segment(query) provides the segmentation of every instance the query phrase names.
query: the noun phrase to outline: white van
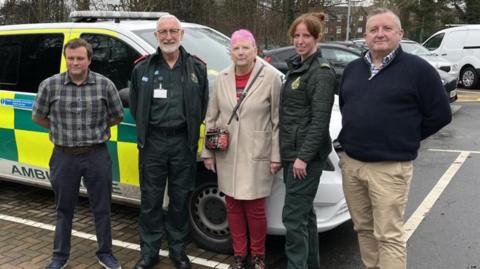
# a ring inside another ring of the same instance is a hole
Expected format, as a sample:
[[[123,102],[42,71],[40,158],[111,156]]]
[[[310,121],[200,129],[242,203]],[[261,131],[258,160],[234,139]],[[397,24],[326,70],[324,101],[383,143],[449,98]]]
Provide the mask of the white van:
[[[435,54],[441,56],[454,63],[457,63],[459,67],[459,84],[464,87],[470,89],[480,87],[479,81],[480,77],[480,24],[475,25],[468,25],[449,28],[439,31],[426,40],[423,44],[424,46]]]

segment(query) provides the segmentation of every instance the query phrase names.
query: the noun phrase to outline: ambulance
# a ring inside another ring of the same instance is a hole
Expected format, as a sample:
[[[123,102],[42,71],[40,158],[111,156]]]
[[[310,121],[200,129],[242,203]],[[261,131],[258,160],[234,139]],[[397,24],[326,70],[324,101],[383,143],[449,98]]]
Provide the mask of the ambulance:
[[[48,137],[48,130],[33,123],[31,119],[32,108],[39,83],[46,78],[60,72],[66,72],[66,64],[61,48],[71,39],[80,37],[92,44],[94,54],[89,68],[106,76],[113,81],[118,89],[125,107],[125,116],[122,122],[111,129],[111,139],[108,143],[108,148],[113,160],[113,200],[117,202],[138,205],[140,200],[138,161],[135,125],[128,108],[128,86],[131,72],[137,60],[156,51],[157,43],[154,34],[157,19],[167,13],[75,11],[71,13],[72,22],[0,26],[0,180],[11,181],[50,189],[49,160],[53,147]],[[226,254],[231,251],[230,236],[227,223],[224,196],[218,189],[216,175],[204,168],[202,160],[198,158],[196,187],[189,197],[189,211],[191,223],[191,235],[198,246]],[[330,230],[350,219],[341,184],[341,176],[338,165],[338,154],[331,152],[314,202],[319,232]],[[185,33],[182,44],[188,52],[197,56],[207,63],[209,84],[211,89],[216,75],[231,63],[229,52],[229,38],[212,28],[196,24],[181,22]],[[269,234],[285,235],[285,229],[281,220],[285,189],[280,171],[274,181],[272,195],[267,199],[268,229]],[[337,108],[333,110],[331,128],[332,137],[336,137],[340,129],[340,114]],[[199,148],[202,148],[202,137],[199,142]],[[87,192],[82,186],[81,193]]]

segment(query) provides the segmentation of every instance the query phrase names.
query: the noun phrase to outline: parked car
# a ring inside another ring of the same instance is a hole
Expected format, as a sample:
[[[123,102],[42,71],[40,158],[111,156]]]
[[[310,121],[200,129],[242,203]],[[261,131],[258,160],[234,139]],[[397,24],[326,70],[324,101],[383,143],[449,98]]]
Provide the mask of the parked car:
[[[401,47],[404,51],[421,57],[428,62],[437,69],[442,80],[442,84],[443,84],[449,97],[450,102],[454,102],[457,98],[457,92],[456,90],[458,82],[458,65],[453,63],[449,61],[444,58],[436,56],[420,44],[414,41],[405,39],[400,42]]]
[[[167,13],[111,12],[76,12],[71,15],[76,22],[14,25],[0,26],[0,179],[43,187],[50,188],[48,164],[53,147],[48,138],[48,131],[33,123],[31,119],[31,112],[39,82],[56,73],[66,71],[65,59],[62,55],[62,46],[72,38],[81,37],[92,43],[94,53],[90,67],[94,71],[101,73],[110,78],[119,90],[126,106],[124,120],[117,126],[111,128],[112,140],[107,143],[113,164],[113,201],[134,204],[140,203],[138,160],[135,125],[128,108],[128,86],[131,72],[137,59],[156,51],[157,43],[153,35],[156,25],[155,19]],[[202,160],[198,158],[196,186],[189,199],[189,212],[193,238],[200,247],[220,252],[229,252],[231,247],[223,193],[218,190],[216,175],[205,169]],[[350,219],[345,200],[343,195],[337,154],[333,151],[329,156],[314,203],[316,215],[318,232],[329,230]],[[185,33],[182,44],[187,50],[207,62],[209,83],[213,87],[213,81],[220,71],[231,63],[229,52],[229,40],[226,36],[211,28],[196,24],[182,23]],[[267,200],[268,233],[280,235],[286,233],[281,218],[285,190],[281,171],[274,180],[272,194]],[[332,114],[331,134],[336,137],[340,129],[340,115],[338,110]],[[203,137],[198,143],[201,150],[203,142]],[[86,193],[85,189],[81,187],[81,192]]]
[[[328,60],[336,72],[337,80],[340,81],[343,71],[347,64],[355,59],[359,58],[362,54],[343,45],[332,43],[319,43],[319,49],[321,50],[322,56]],[[283,47],[264,51],[263,58],[285,74],[288,70],[286,60],[294,55],[295,51],[293,46]],[[450,102],[454,102],[457,98],[456,86],[457,84],[457,76],[455,72],[448,73],[445,71],[436,68],[440,76],[446,92],[449,97]],[[439,61],[435,57],[431,62],[426,55],[420,55],[427,50],[416,42],[410,41],[402,41],[401,44],[404,49],[409,50],[406,52],[415,52],[434,66],[436,65],[441,67],[450,66],[450,64]],[[358,39],[357,41],[359,48],[362,40]],[[421,47],[419,49],[416,44]]]
[[[424,47],[419,43],[412,40],[407,39],[403,39],[400,43],[401,46],[404,51],[421,57],[428,62],[433,66],[438,69],[442,70],[454,76],[458,76],[459,69],[457,64],[442,57],[438,57]],[[356,44],[359,48],[363,48],[363,52],[368,50],[365,39],[361,38],[356,39],[351,41]]]
[[[360,54],[366,50],[363,46],[356,43],[352,41],[328,41],[325,43],[333,44],[337,44],[345,46],[348,48],[353,50]]]
[[[443,57],[452,62],[456,62],[458,65],[460,74],[459,79],[460,85],[469,89],[480,88],[480,24],[476,25],[466,25],[444,29],[434,34],[423,43],[424,46],[435,55],[439,57]]]
[[[344,69],[348,63],[355,59],[359,58],[361,55],[358,51],[351,49],[344,45],[332,43],[319,43],[319,49],[321,50],[322,56],[328,60],[334,69],[336,74],[337,80],[340,81]],[[264,51],[263,58],[283,73],[285,74],[288,70],[286,60],[296,54],[293,46],[287,46],[283,47]]]
[[[441,57],[436,56],[419,43],[411,40],[403,39],[400,44],[404,51],[421,57],[431,64],[433,66],[456,77],[458,76],[458,65],[453,62]]]
[[[458,82],[458,78],[456,75],[450,74],[442,70],[438,69],[436,69],[440,76],[442,83],[445,88],[447,95],[449,98],[450,103],[452,103],[458,99],[457,92],[456,90]]]

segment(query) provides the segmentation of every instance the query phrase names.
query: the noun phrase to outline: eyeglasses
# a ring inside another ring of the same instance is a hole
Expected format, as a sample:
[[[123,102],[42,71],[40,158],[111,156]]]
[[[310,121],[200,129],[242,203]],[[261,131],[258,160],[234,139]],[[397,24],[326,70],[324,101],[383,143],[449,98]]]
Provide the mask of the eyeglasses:
[[[172,36],[176,36],[180,33],[181,29],[177,29],[173,28],[175,29],[165,29],[155,31],[160,35],[160,36],[165,37],[169,34]]]

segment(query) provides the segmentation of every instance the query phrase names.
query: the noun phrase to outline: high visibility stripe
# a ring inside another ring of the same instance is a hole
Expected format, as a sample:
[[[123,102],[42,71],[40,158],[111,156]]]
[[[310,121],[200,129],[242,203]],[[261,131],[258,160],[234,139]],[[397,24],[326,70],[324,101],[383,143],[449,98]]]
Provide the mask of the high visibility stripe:
[[[117,141],[118,139],[118,125],[117,125],[110,127],[110,131],[111,135],[110,141]]]
[[[14,162],[18,161],[18,152],[17,147],[15,143],[15,134],[13,129],[8,129],[0,128],[0,138],[2,142],[0,144],[0,159],[4,159],[14,161]]]
[[[35,99],[35,95],[31,94],[17,93],[15,95],[15,100],[18,105],[15,108],[15,129],[26,130],[41,132],[48,132],[48,130],[32,122],[32,109]]]
[[[68,29],[64,28],[59,28],[55,29],[32,29],[12,30],[5,30],[0,32],[0,35],[18,35],[35,34],[39,34],[58,33],[64,33],[69,31]]]
[[[120,170],[119,166],[117,150],[117,146],[116,142],[113,142],[109,141],[108,143],[107,141],[108,150],[111,157],[112,165],[112,181],[118,182],[120,179],[119,170]]]
[[[53,144],[49,141],[48,133],[42,132],[23,130],[15,130],[15,135],[16,143],[18,150],[18,160],[20,163],[24,163],[46,168],[50,167],[49,166],[49,162],[51,154],[53,149]]]
[[[14,107],[7,104],[7,100],[10,100],[14,99],[15,95],[14,93],[0,90],[0,128],[11,129],[15,128],[14,127]]]
[[[139,186],[139,182],[138,159],[138,151],[136,143],[121,142],[117,142],[117,146],[118,162],[120,174],[120,180],[122,184],[127,184],[137,186]]]
[[[200,137],[198,142],[197,157],[200,155],[202,150],[203,150],[204,140],[205,129],[205,125],[203,122],[200,127]]]

